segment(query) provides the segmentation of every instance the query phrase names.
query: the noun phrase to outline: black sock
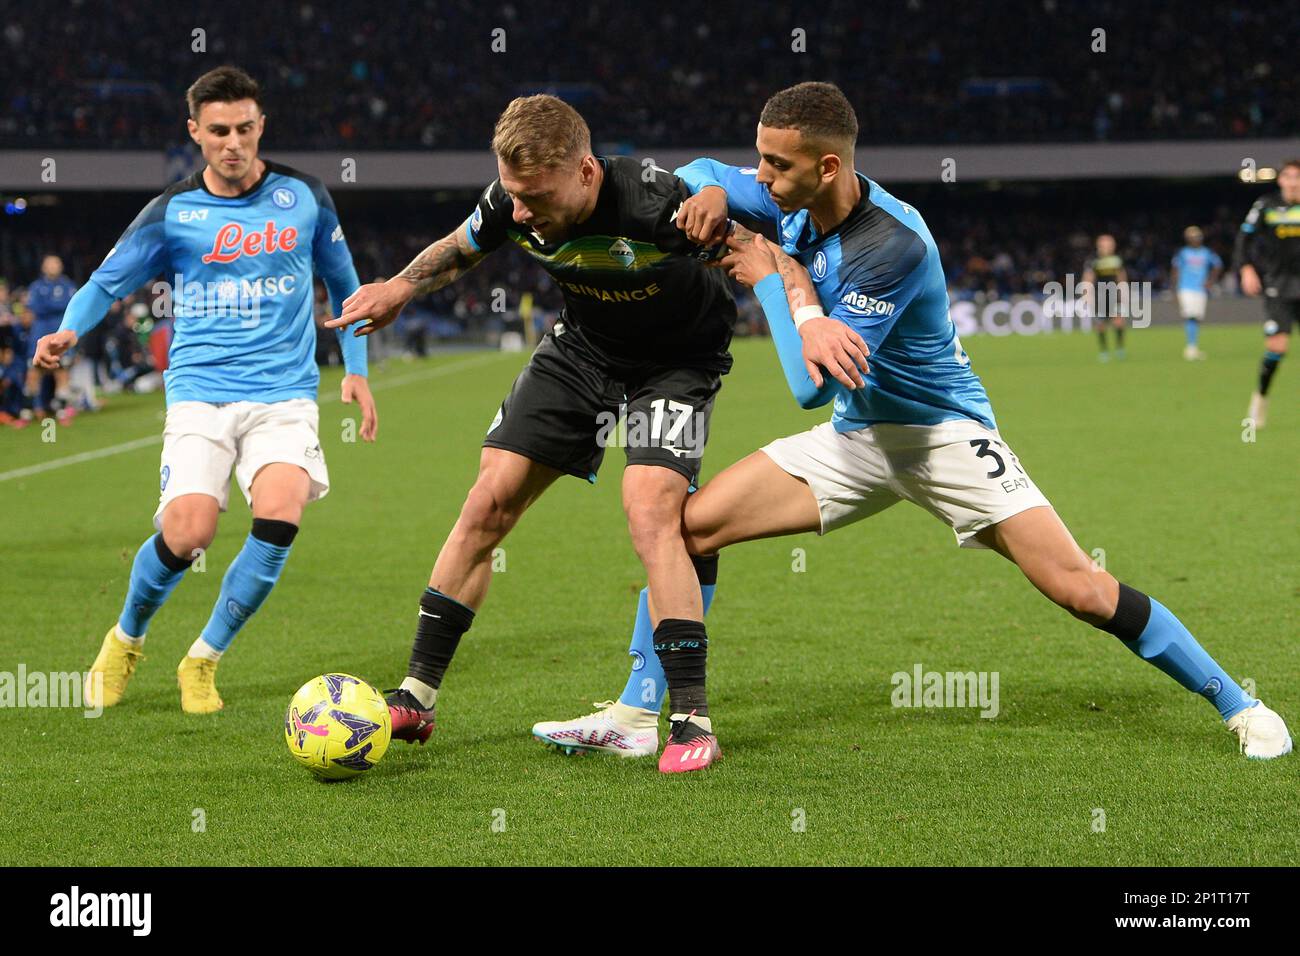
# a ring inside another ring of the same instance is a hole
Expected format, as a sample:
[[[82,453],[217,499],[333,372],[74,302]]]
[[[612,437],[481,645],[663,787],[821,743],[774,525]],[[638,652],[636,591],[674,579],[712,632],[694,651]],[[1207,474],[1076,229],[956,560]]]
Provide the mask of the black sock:
[[[475,614],[473,610],[430,587],[426,589],[420,600],[420,612],[407,675],[437,689],[441,682],[462,636],[472,624]]]
[[[708,708],[705,688],[707,650],[708,642],[703,622],[678,619],[663,619],[655,630],[652,644],[664,670],[673,713],[690,714],[693,710],[699,716],[708,717]]]
[[[710,556],[689,556],[694,567],[699,583],[702,587],[709,586],[716,586],[718,573],[719,555],[715,554]]]
[[[1259,392],[1261,396],[1267,395],[1272,379],[1282,358],[1282,354],[1266,351],[1260,367],[1259,382]]]
[[[1120,582],[1116,611],[1109,622],[1099,627],[1126,642],[1136,641],[1146,628],[1151,612],[1151,602],[1149,596]]]
[[[1101,352],[1106,352],[1108,347],[1107,344],[1106,330],[1104,326],[1098,330],[1098,338]]]
[[[1125,330],[1124,326],[1120,325],[1115,327],[1115,337],[1117,349],[1122,350],[1124,347],[1124,338]]]
[[[251,535],[257,539],[269,544],[281,547],[290,547],[299,529],[297,525],[276,519],[254,518],[252,522]]]
[[[165,567],[174,572],[182,572],[190,568],[194,559],[186,559],[173,554],[167,546],[161,533],[154,535],[155,550],[159,559]]]

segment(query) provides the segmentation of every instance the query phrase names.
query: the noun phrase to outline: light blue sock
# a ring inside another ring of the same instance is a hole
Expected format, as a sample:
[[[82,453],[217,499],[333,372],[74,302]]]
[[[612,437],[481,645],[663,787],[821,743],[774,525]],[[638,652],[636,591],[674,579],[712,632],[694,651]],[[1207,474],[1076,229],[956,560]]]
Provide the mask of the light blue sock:
[[[174,570],[164,564],[159,554],[159,535],[155,534],[145,541],[139,549],[134,559],[130,575],[128,591],[118,622],[120,629],[131,637],[143,637],[153,616],[166,601],[185,573],[185,569]]]
[[[1192,347],[1197,347],[1198,343],[1200,322],[1195,319],[1186,319],[1185,324],[1186,344]]]
[[[274,586],[291,550],[289,546],[280,546],[263,541],[250,533],[243,547],[224,575],[221,590],[211,616],[200,636],[203,642],[218,652],[224,652],[245,623],[262,604]]]
[[[657,712],[661,709],[664,696],[667,689],[666,678],[658,656],[653,649],[654,628],[651,621],[648,602],[649,590],[643,587],[639,597],[637,612],[629,653],[634,659],[625,689],[619,699],[620,703]],[[703,611],[706,616],[712,601],[716,585],[701,585]]]
[[[1175,615],[1152,597],[1150,603],[1151,612],[1146,626],[1136,641],[1124,641],[1133,652],[1174,679],[1185,688],[1206,697],[1226,720],[1256,702],[1233,680],[1201,646]]]

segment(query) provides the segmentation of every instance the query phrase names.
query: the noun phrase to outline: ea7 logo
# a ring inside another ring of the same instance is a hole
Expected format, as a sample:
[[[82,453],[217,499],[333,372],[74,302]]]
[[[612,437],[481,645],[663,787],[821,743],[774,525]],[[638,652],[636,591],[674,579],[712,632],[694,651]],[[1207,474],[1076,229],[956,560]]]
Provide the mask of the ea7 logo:
[[[77,885],[73,885],[68,893],[56,893],[51,898],[50,925],[56,927],[131,927],[134,936],[148,936],[151,930],[151,893],[82,893]]]
[[[203,221],[207,219],[209,211],[208,209],[187,210],[183,209],[178,212],[178,219],[180,222]]]
[[[895,308],[895,304],[862,293],[850,291],[845,293],[841,298],[841,303],[851,312],[866,316],[891,316]]]

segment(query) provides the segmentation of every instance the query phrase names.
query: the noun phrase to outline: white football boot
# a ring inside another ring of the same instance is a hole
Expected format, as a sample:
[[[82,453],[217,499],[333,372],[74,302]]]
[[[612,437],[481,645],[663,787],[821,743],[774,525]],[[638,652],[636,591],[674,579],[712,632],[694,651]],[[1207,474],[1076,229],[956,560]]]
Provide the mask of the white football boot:
[[[658,712],[611,701],[595,702],[598,711],[572,720],[540,722],[533,726],[532,733],[542,742],[566,754],[585,753],[604,753],[627,757],[654,756],[658,750]]]
[[[1240,743],[1240,751],[1248,757],[1256,759],[1271,759],[1288,754],[1292,749],[1292,739],[1282,718],[1260,701],[1226,721],[1227,729],[1237,735]]]

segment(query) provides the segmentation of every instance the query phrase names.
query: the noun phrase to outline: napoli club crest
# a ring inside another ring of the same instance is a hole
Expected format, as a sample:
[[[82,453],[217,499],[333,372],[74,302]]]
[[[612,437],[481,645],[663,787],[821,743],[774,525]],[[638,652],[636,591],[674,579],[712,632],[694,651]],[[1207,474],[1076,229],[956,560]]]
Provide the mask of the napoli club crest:
[[[161,470],[160,475],[160,492],[165,490],[170,477],[170,466],[164,465]]]
[[[275,204],[281,208],[288,209],[292,208],[296,203],[296,196],[293,190],[287,187],[278,187],[272,193],[272,199]]]
[[[814,258],[812,271],[815,278],[819,280],[824,279],[827,273],[827,260],[824,251],[818,251]]]

